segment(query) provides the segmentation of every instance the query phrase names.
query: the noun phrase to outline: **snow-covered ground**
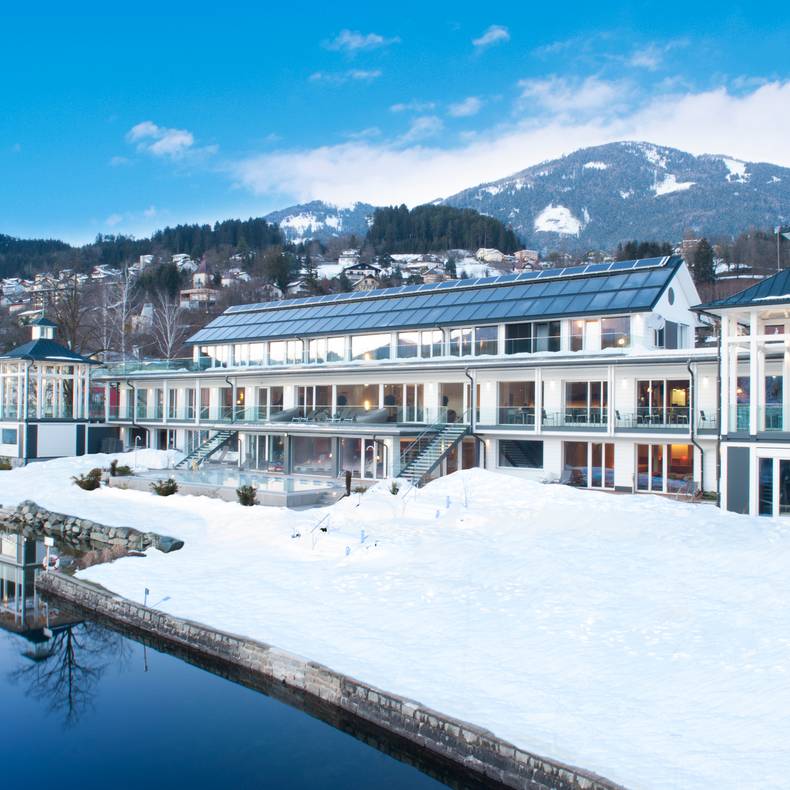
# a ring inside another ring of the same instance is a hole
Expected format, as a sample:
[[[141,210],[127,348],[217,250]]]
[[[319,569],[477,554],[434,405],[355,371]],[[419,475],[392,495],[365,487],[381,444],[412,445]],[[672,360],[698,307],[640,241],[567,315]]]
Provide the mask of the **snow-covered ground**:
[[[79,573],[139,602],[147,586],[165,611],[267,641],[494,731],[528,749],[596,771],[633,788],[701,788],[786,787],[790,768],[790,531],[784,522],[723,514],[711,505],[687,504],[650,496],[617,496],[529,482],[476,469],[451,475],[417,491],[406,486],[394,497],[385,484],[326,509],[295,512],[272,508],[248,508],[199,497],[163,497],[109,488],[87,493],[70,484],[72,473],[97,465],[96,457],[60,460],[0,474],[0,502],[7,505],[29,497],[45,506],[111,524],[139,526],[184,538],[184,550],[166,555],[150,549],[146,558],[126,558]],[[163,466],[163,455],[146,450],[137,461]],[[329,533],[313,529],[329,513]]]

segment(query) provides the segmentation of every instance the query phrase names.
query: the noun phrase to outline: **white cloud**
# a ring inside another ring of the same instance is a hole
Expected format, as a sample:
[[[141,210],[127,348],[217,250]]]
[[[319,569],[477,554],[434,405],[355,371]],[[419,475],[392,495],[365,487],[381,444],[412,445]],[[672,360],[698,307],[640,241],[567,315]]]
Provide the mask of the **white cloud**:
[[[474,96],[470,96],[459,102],[450,104],[448,108],[448,114],[453,117],[468,117],[476,115],[481,109],[483,105],[483,101],[478,97]]]
[[[443,129],[443,122],[436,116],[421,116],[414,119],[411,123],[408,131],[399,137],[397,141],[403,144],[412,143],[432,137],[436,136]]]
[[[113,156],[109,161],[110,166],[117,167],[125,165],[130,163],[130,161],[127,157],[121,156]]]
[[[382,72],[376,69],[371,70],[357,69],[351,69],[343,72],[315,72],[308,77],[311,82],[318,82],[333,85],[341,85],[351,81],[356,81],[371,82],[381,76]]]
[[[128,142],[136,144],[137,150],[160,158],[181,159],[188,155],[211,154],[217,151],[217,146],[205,146],[201,148],[194,148],[195,139],[192,133],[184,129],[161,127],[151,121],[144,121],[137,124],[130,129],[126,136]]]
[[[271,152],[232,164],[231,173],[239,185],[257,195],[278,195],[300,202],[318,198],[345,205],[358,199],[380,205],[403,202],[413,206],[485,181],[497,179],[544,160],[567,154],[579,148],[619,140],[646,140],[697,153],[719,153],[745,160],[770,161],[790,167],[790,150],[785,143],[790,136],[790,81],[769,83],[748,93],[735,95],[723,88],[702,92],[659,96],[628,112],[598,113],[592,117],[543,114],[506,126],[495,127],[451,148],[424,145],[424,137],[381,142],[357,141],[309,149]]]
[[[521,108],[534,107],[556,113],[576,113],[616,107],[629,91],[627,85],[622,82],[607,81],[595,76],[590,76],[582,80],[575,80],[554,75],[545,78],[520,80],[518,85],[521,90]]]
[[[389,110],[396,113],[405,112],[424,112],[433,110],[436,107],[435,102],[429,101],[414,101],[397,103],[390,106]]]
[[[365,128],[345,133],[344,137],[351,140],[356,140],[369,139],[381,136],[382,132],[380,128],[375,126]]]
[[[124,219],[124,215],[117,213],[113,213],[107,217],[105,221],[105,225],[109,227],[115,227],[121,223]]]
[[[158,212],[155,206],[151,205],[142,212],[144,217],[149,218],[156,216]]]
[[[654,71],[663,65],[666,55],[674,49],[685,47],[689,43],[687,39],[680,38],[672,40],[662,44],[654,43],[649,43],[635,49],[631,55],[627,59],[627,64],[634,67]]]
[[[392,37],[388,38],[376,33],[370,33],[364,34],[360,32],[344,29],[333,39],[324,44],[325,48],[335,51],[341,51],[349,54],[353,54],[359,51],[368,50],[389,46],[400,42],[400,37]]]
[[[507,27],[500,25],[491,25],[481,36],[472,40],[472,44],[477,48],[481,50],[493,45],[506,42],[510,40],[510,34]]]

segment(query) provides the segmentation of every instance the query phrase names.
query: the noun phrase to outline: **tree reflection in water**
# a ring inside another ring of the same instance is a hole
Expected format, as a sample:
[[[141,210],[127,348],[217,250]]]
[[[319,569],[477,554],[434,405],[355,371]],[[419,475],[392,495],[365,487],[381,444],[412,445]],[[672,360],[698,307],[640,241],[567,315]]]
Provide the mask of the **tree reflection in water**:
[[[98,684],[108,667],[114,663],[121,666],[127,664],[131,653],[131,647],[119,634],[90,622],[83,622],[57,629],[46,645],[46,651],[26,654],[31,661],[8,674],[11,682],[25,684],[30,697],[47,704],[51,713],[62,713],[64,724],[70,726],[76,724],[83,712],[91,708]]]

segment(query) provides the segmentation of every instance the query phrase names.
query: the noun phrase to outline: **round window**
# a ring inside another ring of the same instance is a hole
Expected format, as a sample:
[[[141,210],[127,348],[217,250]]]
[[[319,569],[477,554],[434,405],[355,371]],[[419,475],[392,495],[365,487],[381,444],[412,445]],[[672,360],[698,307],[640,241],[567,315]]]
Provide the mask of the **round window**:
[[[674,291],[672,287],[671,286],[668,290],[668,301],[670,305],[673,305],[675,300],[675,296]]]

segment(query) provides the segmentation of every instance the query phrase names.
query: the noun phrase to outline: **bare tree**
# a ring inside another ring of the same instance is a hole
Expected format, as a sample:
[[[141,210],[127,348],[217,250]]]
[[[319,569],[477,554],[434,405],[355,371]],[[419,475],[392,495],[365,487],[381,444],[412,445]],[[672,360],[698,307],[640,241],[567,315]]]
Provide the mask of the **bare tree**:
[[[183,315],[184,311],[177,298],[165,293],[159,293],[156,298],[151,329],[155,347],[162,357],[168,360],[172,359],[183,343],[188,329]]]
[[[13,683],[25,683],[27,694],[34,699],[46,701],[53,712],[62,711],[66,727],[74,725],[85,711],[91,708],[101,679],[108,666],[112,664],[127,664],[130,656],[130,647],[119,634],[86,621],[57,630],[49,643],[46,655],[32,663],[26,663],[10,673],[9,677]]]
[[[80,285],[76,277],[71,277],[63,287],[57,291],[57,297],[50,308],[51,313],[67,346],[72,350],[84,353],[90,344],[93,331],[92,313],[94,308],[84,289]]]
[[[113,340],[117,340],[117,347],[123,361],[127,359],[128,343],[131,332],[132,315],[135,308],[135,299],[134,278],[128,267],[125,267],[120,278],[110,289],[107,311],[112,318],[111,322],[113,329]]]

